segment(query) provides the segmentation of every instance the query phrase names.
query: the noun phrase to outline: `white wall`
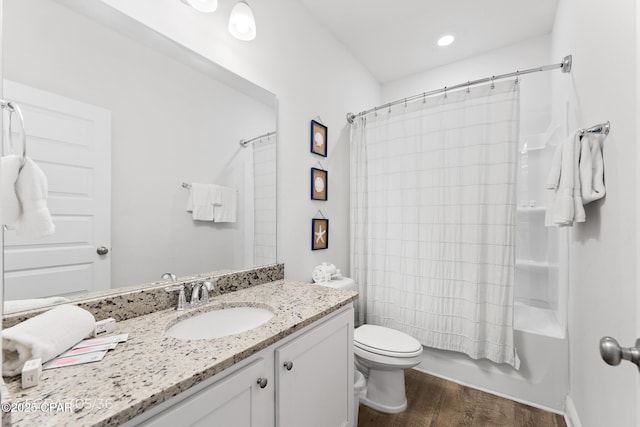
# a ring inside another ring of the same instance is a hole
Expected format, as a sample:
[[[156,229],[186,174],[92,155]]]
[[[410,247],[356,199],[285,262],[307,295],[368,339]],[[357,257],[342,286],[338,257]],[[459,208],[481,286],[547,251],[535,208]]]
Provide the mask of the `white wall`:
[[[251,1],[257,24],[257,38],[249,43],[233,39],[227,32],[227,21],[233,2],[220,2],[218,10],[209,16],[197,13],[176,0],[102,0],[107,3],[277,95],[279,100],[278,143],[278,261],[285,263],[286,278],[310,281],[312,268],[323,261],[330,261],[347,271],[349,256],[348,200],[349,188],[348,137],[345,116],[350,111],[362,109],[378,104],[380,89],[374,78],[295,0]],[[329,129],[328,159],[321,158],[309,153],[309,122],[316,116],[320,116]],[[309,170],[319,159],[329,172],[329,200],[325,202],[311,201],[309,193]],[[319,209],[330,219],[330,245],[328,250],[311,252],[311,220]]]
[[[244,176],[245,158],[251,158],[250,149],[242,149],[237,142],[274,130],[277,118],[273,107],[257,101],[169,57],[154,51],[50,0],[6,0],[5,8],[4,76],[8,79],[112,110],[112,232],[111,251],[113,288],[158,280],[163,271],[172,271],[180,276],[219,269],[239,269],[248,266],[243,263]],[[238,220],[234,225],[192,221],[185,208],[188,191],[180,187],[182,182],[213,182],[239,189]]]
[[[594,0],[560,0],[552,37],[552,52],[555,57],[573,53],[573,69],[570,76],[555,74],[552,79],[554,116],[565,122],[568,130],[611,120],[612,130],[604,143],[605,178],[607,189],[606,198],[586,206],[587,222],[571,229],[569,316],[570,363],[570,407],[583,427],[615,426],[629,427],[638,425],[638,372],[635,366],[627,362],[615,368],[606,365],[599,357],[598,343],[601,336],[612,335],[624,346],[632,346],[636,339],[637,311],[637,290],[636,205],[634,197],[637,193],[636,179],[637,121],[637,63],[636,2],[627,0],[612,0],[605,3]]]

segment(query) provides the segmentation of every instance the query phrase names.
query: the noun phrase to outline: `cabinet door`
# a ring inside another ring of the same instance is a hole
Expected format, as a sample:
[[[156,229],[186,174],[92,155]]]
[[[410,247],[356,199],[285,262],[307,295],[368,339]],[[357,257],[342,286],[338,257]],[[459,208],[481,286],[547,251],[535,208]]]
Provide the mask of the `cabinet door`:
[[[353,359],[353,309],[351,308],[341,314],[304,334],[276,350],[275,354],[276,372],[276,426],[281,427],[333,427],[352,426],[354,414],[353,393],[354,368]]]
[[[273,367],[263,359],[259,359],[236,372],[178,403],[144,423],[144,427],[207,426],[262,427],[273,427],[273,395],[274,385],[270,382],[271,376],[266,374]],[[263,389],[258,382],[259,377],[267,379],[267,384]]]

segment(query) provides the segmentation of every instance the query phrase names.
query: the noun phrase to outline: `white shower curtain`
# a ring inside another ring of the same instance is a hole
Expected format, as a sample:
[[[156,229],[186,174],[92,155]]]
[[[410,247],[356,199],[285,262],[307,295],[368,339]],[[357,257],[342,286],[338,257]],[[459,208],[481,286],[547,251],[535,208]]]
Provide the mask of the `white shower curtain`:
[[[484,358],[518,367],[519,361],[513,344],[513,291],[515,259],[516,183],[517,143],[519,129],[519,91],[517,82],[510,81],[463,90],[385,109],[356,120],[351,130],[351,273],[360,290],[359,320],[394,328],[414,336],[426,346],[466,353],[474,359]]]

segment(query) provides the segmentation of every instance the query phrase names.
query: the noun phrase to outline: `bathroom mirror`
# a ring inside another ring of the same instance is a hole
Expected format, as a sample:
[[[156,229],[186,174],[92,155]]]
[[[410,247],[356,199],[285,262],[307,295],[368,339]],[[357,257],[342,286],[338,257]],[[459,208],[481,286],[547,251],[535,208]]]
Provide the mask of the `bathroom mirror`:
[[[49,181],[49,205],[56,228],[54,235],[32,240],[20,238],[13,229],[4,232],[5,301],[61,296],[76,299],[122,287],[159,281],[165,271],[180,277],[207,272],[227,272],[276,263],[276,160],[275,156],[277,97],[96,0],[4,0],[3,33],[3,98],[17,101],[24,113],[28,155],[41,167]],[[206,206],[215,205],[215,221],[196,221],[186,209],[192,183],[216,184],[225,194],[203,202]],[[18,150],[5,135],[3,146],[5,155]],[[14,119],[12,129],[14,145],[19,144],[19,129]],[[5,304],[5,313],[17,310],[10,307]]]

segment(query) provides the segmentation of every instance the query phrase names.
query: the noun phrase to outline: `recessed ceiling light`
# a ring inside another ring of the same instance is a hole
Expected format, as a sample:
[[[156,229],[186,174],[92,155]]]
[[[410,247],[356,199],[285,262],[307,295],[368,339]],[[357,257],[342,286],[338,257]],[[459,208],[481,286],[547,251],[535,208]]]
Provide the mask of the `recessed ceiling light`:
[[[438,40],[437,44],[442,47],[450,45],[455,39],[456,38],[452,35],[444,35]]]
[[[181,0],[185,3],[197,10],[204,13],[210,13],[214,12],[217,8],[218,4],[218,0]]]

